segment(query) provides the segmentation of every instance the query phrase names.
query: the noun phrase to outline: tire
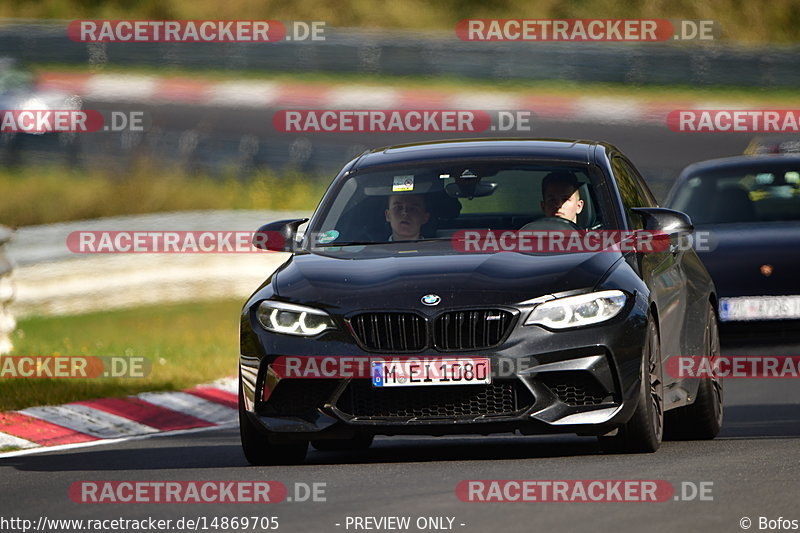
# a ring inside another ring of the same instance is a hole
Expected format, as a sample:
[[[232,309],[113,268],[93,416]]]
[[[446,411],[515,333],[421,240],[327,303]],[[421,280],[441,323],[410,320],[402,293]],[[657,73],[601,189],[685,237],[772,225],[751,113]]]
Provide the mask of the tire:
[[[359,436],[351,439],[328,439],[312,440],[311,445],[316,449],[320,451],[331,451],[366,450],[372,445],[374,438],[373,436]]]
[[[710,440],[717,436],[722,426],[723,418],[723,384],[721,378],[713,377],[703,378],[699,385],[695,401],[690,405],[672,410],[666,413],[665,420],[665,438],[672,440]],[[717,318],[713,307],[709,304],[708,319],[704,339],[705,355],[711,357],[720,356],[720,344]]]
[[[240,434],[242,447],[245,457],[250,464],[260,466],[301,464],[305,459],[308,447],[308,441],[296,441],[279,444],[271,442],[267,434],[259,430],[249,419],[244,404],[242,383],[240,377],[239,386],[239,395],[238,402]]]
[[[598,437],[601,446],[605,451],[619,453],[651,453],[657,451],[662,441],[664,425],[663,398],[663,372],[658,331],[651,317],[647,326],[647,336],[643,350],[642,357],[640,387],[638,404],[631,418],[623,427],[619,428],[617,435],[610,437]]]

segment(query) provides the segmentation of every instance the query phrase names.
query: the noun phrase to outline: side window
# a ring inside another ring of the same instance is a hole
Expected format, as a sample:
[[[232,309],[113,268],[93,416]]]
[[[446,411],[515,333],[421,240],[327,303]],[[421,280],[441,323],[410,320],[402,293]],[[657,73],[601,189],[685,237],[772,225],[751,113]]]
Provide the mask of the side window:
[[[623,164],[630,169],[630,173],[634,178],[635,184],[640,191],[642,198],[646,199],[646,203],[639,207],[658,207],[658,203],[655,197],[650,190],[644,179],[638,171],[629,161],[623,160]]]
[[[640,216],[630,210],[635,207],[645,207],[655,205],[648,197],[638,182],[638,174],[626,161],[619,157],[614,157],[611,162],[613,172],[614,172],[628,222],[629,228],[634,229],[643,229],[643,224]]]

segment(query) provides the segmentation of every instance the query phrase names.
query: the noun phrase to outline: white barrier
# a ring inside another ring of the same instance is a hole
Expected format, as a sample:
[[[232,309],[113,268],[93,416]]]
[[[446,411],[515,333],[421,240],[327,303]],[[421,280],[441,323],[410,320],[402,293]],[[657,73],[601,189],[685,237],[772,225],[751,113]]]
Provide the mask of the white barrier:
[[[286,258],[286,253],[204,253],[196,254],[154,253],[74,253],[67,247],[67,238],[73,231],[160,231],[168,228],[178,231],[253,231],[266,222],[282,219],[308,217],[310,213],[260,210],[203,211],[122,216],[45,225],[20,227],[5,252],[5,257],[14,264],[14,298],[11,308],[17,320],[32,316],[51,316],[82,313],[146,305],[232,298],[244,301]]]
[[[11,240],[13,232],[10,228],[0,225],[0,355],[10,353],[13,347],[10,336],[16,327],[16,322],[10,310],[10,304],[14,297],[14,291],[11,278],[13,268],[13,264],[4,251],[5,244]]]

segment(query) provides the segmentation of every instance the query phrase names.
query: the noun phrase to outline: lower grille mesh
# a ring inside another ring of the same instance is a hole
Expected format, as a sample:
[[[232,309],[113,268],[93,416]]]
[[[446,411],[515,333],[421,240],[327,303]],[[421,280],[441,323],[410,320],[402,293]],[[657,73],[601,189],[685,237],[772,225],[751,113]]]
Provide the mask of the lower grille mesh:
[[[393,418],[413,418],[428,419],[510,415],[531,406],[534,400],[527,388],[517,381],[498,382],[488,385],[434,386],[386,388],[374,388],[368,380],[354,380],[343,393],[337,405],[339,409],[348,414],[358,417]]]
[[[551,372],[541,373],[537,379],[544,384],[564,403],[571,406],[585,406],[598,405],[613,401],[612,395],[603,388],[594,377],[583,371],[576,371],[572,372]]]

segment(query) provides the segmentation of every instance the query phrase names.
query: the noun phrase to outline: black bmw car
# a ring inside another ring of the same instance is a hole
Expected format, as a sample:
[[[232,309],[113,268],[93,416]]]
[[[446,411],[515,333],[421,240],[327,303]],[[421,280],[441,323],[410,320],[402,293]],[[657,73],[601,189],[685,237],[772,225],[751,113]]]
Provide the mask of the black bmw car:
[[[285,220],[262,226],[260,246],[293,253],[248,300],[241,315],[240,424],[243,451],[251,464],[301,463],[310,443],[319,450],[367,448],[376,435],[523,434],[566,433],[597,436],[607,449],[629,452],[655,452],[665,434],[681,438],[714,438],[722,423],[722,384],[714,379],[679,379],[664,370],[670,357],[718,354],[717,298],[712,281],[692,248],[679,245],[694,228],[685,214],[659,207],[634,165],[617,148],[602,142],[550,140],[495,139],[430,142],[382,148],[366,152],[346,165],[332,183],[302,235],[297,230],[306,220]],[[463,245],[466,233],[486,237],[491,232],[522,234],[521,230],[661,232],[670,245],[651,251],[618,247],[562,251]]]
[[[708,233],[707,246],[697,250],[717,286],[723,334],[765,332],[797,333],[800,322],[800,283],[796,280],[800,267],[800,154],[779,155],[737,156],[695,163],[684,169],[669,194],[667,205],[688,213],[698,230]]]

